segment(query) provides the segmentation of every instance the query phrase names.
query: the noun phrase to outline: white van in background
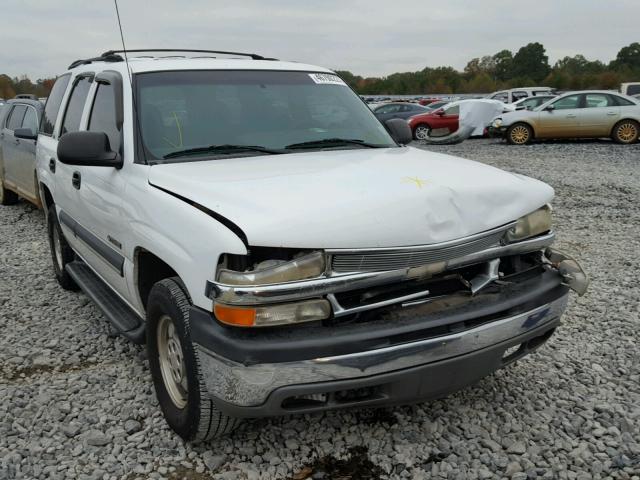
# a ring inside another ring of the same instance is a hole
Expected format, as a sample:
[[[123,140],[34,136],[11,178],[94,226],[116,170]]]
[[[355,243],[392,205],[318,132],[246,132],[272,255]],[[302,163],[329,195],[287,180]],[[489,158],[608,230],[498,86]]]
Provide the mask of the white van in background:
[[[485,98],[502,101],[502,102],[507,104],[515,102],[525,98],[541,95],[548,95],[553,94],[553,89],[549,87],[524,87],[520,88],[497,91],[490,94]]]
[[[621,93],[626,95],[633,96],[640,94],[640,82],[629,82],[627,83],[622,83],[620,87],[620,91]]]

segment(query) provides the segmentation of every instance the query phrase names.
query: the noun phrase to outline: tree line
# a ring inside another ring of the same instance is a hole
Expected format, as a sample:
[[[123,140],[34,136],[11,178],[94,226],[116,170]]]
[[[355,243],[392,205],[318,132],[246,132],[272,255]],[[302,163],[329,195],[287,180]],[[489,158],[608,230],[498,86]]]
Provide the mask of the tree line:
[[[462,72],[450,67],[428,67],[416,72],[395,73],[385,77],[362,77],[347,71],[338,71],[344,80],[360,94],[419,94],[488,93],[496,90],[526,86],[548,86],[561,90],[598,89],[617,89],[623,81],[640,81],[640,43],[635,42],[620,49],[615,59],[606,64],[598,60],[592,61],[579,54],[572,57],[567,56],[550,66],[544,46],[536,41],[522,47],[514,53],[506,49],[491,55],[471,59]],[[26,76],[12,78],[0,73],[0,98],[9,99],[18,94],[34,94],[39,97],[47,97],[56,78],[39,79],[34,83]]]
[[[547,86],[562,90],[597,89],[617,89],[622,82],[640,81],[640,43],[636,42],[622,48],[614,59],[607,64],[598,60],[593,61],[586,59],[583,55],[567,56],[559,60],[551,67],[545,48],[541,43],[533,42],[522,47],[514,53],[506,49],[492,55],[475,58],[469,61],[462,72],[450,67],[425,68],[416,72],[395,73],[385,77],[362,77],[347,71],[338,71],[344,80],[360,94],[418,94],[487,93],[502,89],[529,86]]]

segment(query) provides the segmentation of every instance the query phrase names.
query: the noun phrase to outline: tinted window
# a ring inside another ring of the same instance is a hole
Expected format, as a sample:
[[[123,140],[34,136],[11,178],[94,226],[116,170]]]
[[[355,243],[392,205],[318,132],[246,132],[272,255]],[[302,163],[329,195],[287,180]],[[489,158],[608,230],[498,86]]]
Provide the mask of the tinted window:
[[[120,133],[116,125],[115,96],[113,86],[102,83],[98,85],[90,116],[88,130],[93,131],[104,132],[108,135],[111,148],[114,151],[118,151],[120,146]]]
[[[506,92],[501,92],[492,96],[491,99],[493,99],[501,101],[506,103],[507,101],[508,103],[508,93]]]
[[[610,107],[615,105],[615,103],[609,95],[596,93],[590,93],[585,95],[585,107],[589,108]]]
[[[634,95],[640,93],[640,85],[631,85],[627,86],[627,95]]]
[[[27,107],[24,105],[15,105],[9,115],[9,118],[7,119],[6,126],[9,130],[15,130],[21,127],[22,123]]]
[[[79,131],[81,118],[88,93],[92,80],[90,77],[83,77],[76,82],[68,102],[62,126],[61,136],[69,132]]]
[[[618,96],[612,96],[612,98],[616,101],[617,105],[622,106],[635,106],[636,104],[629,100]]]
[[[568,109],[572,109],[579,108],[580,95],[569,95],[571,96],[564,97],[553,103],[554,108],[557,110]]]
[[[58,78],[55,83],[51,91],[46,103],[40,127],[40,133],[47,135],[52,135],[55,127],[55,124],[64,94],[66,90],[70,77],[68,74]]]
[[[376,110],[376,113],[381,113],[385,114],[390,113],[395,113],[399,111],[400,111],[401,106],[399,105],[385,105]]]
[[[455,105],[445,109],[445,114],[448,115],[458,115],[460,111],[460,109],[459,105]]]
[[[522,91],[516,91],[512,93],[512,99],[514,102],[528,97],[528,95],[526,92]]]
[[[27,107],[26,113],[22,122],[22,128],[27,128],[34,132],[38,132],[38,117],[36,111],[33,107]]]

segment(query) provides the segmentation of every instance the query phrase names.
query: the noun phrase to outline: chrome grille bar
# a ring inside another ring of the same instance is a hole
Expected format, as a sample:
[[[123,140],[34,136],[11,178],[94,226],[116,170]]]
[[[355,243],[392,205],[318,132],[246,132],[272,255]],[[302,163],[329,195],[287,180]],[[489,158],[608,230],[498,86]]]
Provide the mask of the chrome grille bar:
[[[448,261],[457,258],[461,258],[492,247],[499,246],[502,238],[511,225],[507,225],[495,230],[490,231],[481,236],[460,243],[446,244],[441,244],[419,248],[410,247],[405,250],[397,249],[389,250],[385,249],[364,251],[332,251],[331,264],[334,273],[370,272],[394,270],[418,267],[429,264]]]

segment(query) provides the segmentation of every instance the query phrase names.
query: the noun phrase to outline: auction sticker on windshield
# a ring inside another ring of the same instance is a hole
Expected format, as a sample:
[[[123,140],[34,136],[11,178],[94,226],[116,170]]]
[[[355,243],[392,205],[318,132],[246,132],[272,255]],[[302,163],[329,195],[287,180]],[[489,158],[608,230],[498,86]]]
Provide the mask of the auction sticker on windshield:
[[[329,74],[315,73],[308,74],[312,80],[317,84],[324,84],[341,85],[346,86],[345,82],[341,78],[336,75]]]

